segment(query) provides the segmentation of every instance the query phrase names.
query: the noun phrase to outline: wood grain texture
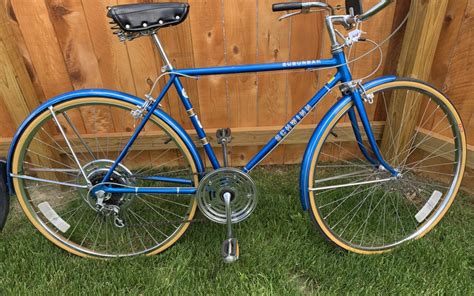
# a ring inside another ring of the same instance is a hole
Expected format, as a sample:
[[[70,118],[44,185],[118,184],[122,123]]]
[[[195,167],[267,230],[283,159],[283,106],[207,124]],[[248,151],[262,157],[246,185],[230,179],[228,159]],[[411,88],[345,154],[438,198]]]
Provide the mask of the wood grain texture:
[[[189,20],[191,27],[193,45],[194,51],[194,62],[196,67],[226,65],[223,23],[223,8],[221,0],[190,0],[189,2],[194,11]],[[206,107],[200,109],[200,119],[204,126],[211,127],[229,127],[228,112],[228,106],[226,92],[225,76],[207,76],[200,79],[197,84],[199,92],[199,104]]]
[[[170,60],[174,67],[179,68],[192,68],[195,66],[194,59],[194,53],[190,20],[188,18],[186,21],[178,26],[171,27],[159,31],[159,35]],[[185,109],[182,105],[177,92],[173,89],[168,92],[168,95],[170,115],[186,128],[192,128],[192,124],[187,114]],[[193,79],[181,78],[181,81],[193,105],[194,110],[198,114],[200,114],[200,108],[199,95],[197,81]],[[155,1],[152,2],[167,2],[167,0]],[[180,0],[176,2],[188,2],[184,0]]]
[[[145,82],[160,73],[161,61],[150,38],[141,38],[121,44],[109,29],[105,6],[124,3],[143,2],[139,0],[49,0],[41,1],[3,0],[6,4],[9,22],[13,27],[22,59],[35,88],[37,102],[77,88],[101,86],[125,91],[142,97],[150,86]],[[174,65],[179,68],[201,66],[224,65],[320,58],[330,56],[326,30],[320,14],[302,15],[280,23],[276,20],[284,13],[271,13],[271,4],[276,1],[262,0],[235,1],[231,0],[200,1],[194,0],[187,20],[178,26],[163,29],[158,33]],[[205,127],[251,128],[280,125],[311,96],[311,92],[325,84],[335,70],[311,73],[272,73],[243,75],[203,79],[199,82],[189,79],[182,79],[196,112],[206,118]],[[473,86],[472,73],[466,65],[473,64],[471,50],[474,43],[472,33],[474,5],[470,0],[450,0],[442,23],[441,38],[435,53],[436,62],[431,71],[429,81],[444,88],[461,114],[466,127],[469,143],[474,145],[474,121],[472,100],[469,95]],[[399,24],[408,8],[410,0],[397,0],[391,7],[365,24],[363,28],[372,40],[381,41]],[[187,129],[191,128],[188,118],[175,93],[172,89],[164,101],[164,109]],[[385,49],[384,74],[393,74],[396,69],[403,34],[399,34]],[[129,118],[127,114],[109,114],[105,111],[99,116],[109,121],[101,132],[131,132],[130,121],[120,122],[118,118]],[[281,163],[297,162],[303,148],[295,144],[276,151],[270,162]],[[233,165],[243,164],[256,152],[258,146],[234,146],[231,151]],[[337,89],[317,106],[313,116],[305,124],[316,124],[339,95]],[[5,116],[0,119],[0,137],[10,138],[15,128],[12,119]],[[377,62],[377,54],[352,67],[357,77],[365,73]],[[91,123],[88,115],[69,114],[83,133]],[[331,5],[344,4],[343,0],[330,0]],[[363,53],[362,45],[353,51],[354,55]],[[363,2],[366,9],[376,0],[368,0]],[[0,111],[6,113],[6,107],[2,100]],[[425,54],[413,50],[412,57]],[[148,0],[145,2],[165,2],[168,0]]]
[[[474,3],[469,1],[462,26],[455,47],[455,49],[445,86],[448,94],[461,115],[465,128],[468,140],[468,144],[474,145],[474,102],[472,92],[473,83],[472,78],[472,71],[469,66],[474,63],[474,57],[472,53],[472,49],[474,42],[474,31],[471,29],[474,24]]]
[[[11,29],[8,20],[6,7],[2,3],[0,10],[0,62],[0,74],[0,96],[6,109],[10,115],[12,122],[15,126],[19,126],[29,114],[38,104],[34,87],[25,65],[12,30]],[[51,167],[51,161],[53,161],[58,157],[44,145],[39,144],[33,141],[29,147],[29,150],[39,153],[30,155],[30,161],[36,164],[46,167]],[[40,177],[47,178],[54,178],[54,173],[42,173]]]
[[[227,65],[252,64],[257,62],[257,23],[254,19],[257,13],[257,1],[251,1],[241,2],[230,0],[224,0],[224,25],[225,53]],[[258,84],[257,81],[257,74],[251,73],[247,75],[233,75],[226,77],[227,99],[229,106],[228,114],[230,127],[234,129],[241,127],[256,127],[258,118],[257,97]],[[231,161],[232,166],[244,166],[258,151],[258,147],[235,147],[230,149]]]
[[[103,87],[128,93],[135,94],[136,92],[135,85],[133,81],[132,71],[128,54],[127,47],[122,43],[118,43],[115,35],[110,34],[110,25],[105,13],[107,6],[117,5],[117,0],[109,0],[91,1],[81,0],[90,34],[91,41],[102,81]],[[125,120],[125,112],[115,112],[112,114],[113,124],[117,132],[129,130],[133,128],[131,120]]]

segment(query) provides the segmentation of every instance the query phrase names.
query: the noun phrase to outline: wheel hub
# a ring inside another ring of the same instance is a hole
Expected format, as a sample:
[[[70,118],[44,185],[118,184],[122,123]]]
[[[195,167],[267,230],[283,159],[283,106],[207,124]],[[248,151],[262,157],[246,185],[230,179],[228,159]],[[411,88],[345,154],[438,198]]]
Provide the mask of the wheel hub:
[[[98,207],[98,198],[95,190],[90,190],[88,195],[84,198],[91,208],[92,208],[96,211],[113,207],[117,207],[121,209],[130,205],[133,200],[133,194],[113,193],[114,194],[107,193],[103,195],[103,200],[100,207]],[[110,168],[115,162],[111,160],[102,159],[90,162],[83,167],[83,169],[94,188],[101,184],[103,180]],[[131,183],[132,175],[131,171],[123,165],[119,164],[114,171],[106,184],[122,186],[129,186]]]

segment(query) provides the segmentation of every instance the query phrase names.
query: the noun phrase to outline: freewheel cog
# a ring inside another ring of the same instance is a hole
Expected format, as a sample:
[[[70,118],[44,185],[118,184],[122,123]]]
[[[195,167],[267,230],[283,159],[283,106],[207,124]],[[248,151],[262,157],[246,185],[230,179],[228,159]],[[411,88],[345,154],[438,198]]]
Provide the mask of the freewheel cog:
[[[230,193],[231,197],[231,203],[232,213],[231,217],[232,223],[238,223],[248,218],[255,208],[257,203],[257,197],[255,184],[248,174],[234,168],[221,168],[206,175],[199,184],[196,196],[198,200],[198,204],[201,211],[207,218],[214,222],[222,224],[226,224],[226,211],[224,199],[223,197],[225,193]]]

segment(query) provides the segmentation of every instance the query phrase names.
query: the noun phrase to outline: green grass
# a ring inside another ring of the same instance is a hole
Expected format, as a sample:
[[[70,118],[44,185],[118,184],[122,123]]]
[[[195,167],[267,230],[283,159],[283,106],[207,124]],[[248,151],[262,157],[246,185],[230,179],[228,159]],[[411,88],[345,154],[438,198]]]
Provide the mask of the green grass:
[[[7,294],[88,294],[175,295],[250,294],[254,295],[269,294],[295,295],[300,294],[395,294],[428,295],[437,294],[460,295],[474,295],[474,196],[460,196],[440,225],[423,239],[409,244],[389,254],[372,256],[364,256],[340,252],[324,241],[310,223],[308,214],[301,211],[298,190],[298,169],[294,167],[261,169],[253,173],[259,192],[259,204],[254,214],[248,219],[235,227],[241,250],[241,258],[236,264],[225,265],[220,258],[220,245],[225,236],[225,227],[208,222],[194,224],[183,238],[173,247],[163,254],[154,257],[107,261],[81,259],[65,252],[54,246],[39,234],[20,212],[16,204],[4,231],[0,236],[0,295]]]

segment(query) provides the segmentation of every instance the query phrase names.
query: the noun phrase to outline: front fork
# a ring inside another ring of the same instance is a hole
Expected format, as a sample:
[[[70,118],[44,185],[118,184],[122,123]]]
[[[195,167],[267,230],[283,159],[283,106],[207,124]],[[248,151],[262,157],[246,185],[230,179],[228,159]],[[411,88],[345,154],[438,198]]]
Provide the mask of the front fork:
[[[364,105],[364,101],[359,90],[355,90],[350,94],[355,105],[348,112],[354,134],[358,143],[359,148],[366,159],[376,167],[383,167],[395,177],[399,177],[400,173],[386,162],[381,153],[371,126],[366,109]],[[375,156],[375,159],[370,156],[363,142],[362,136],[359,127],[355,110],[356,110],[362,123],[365,132],[371,149]]]

